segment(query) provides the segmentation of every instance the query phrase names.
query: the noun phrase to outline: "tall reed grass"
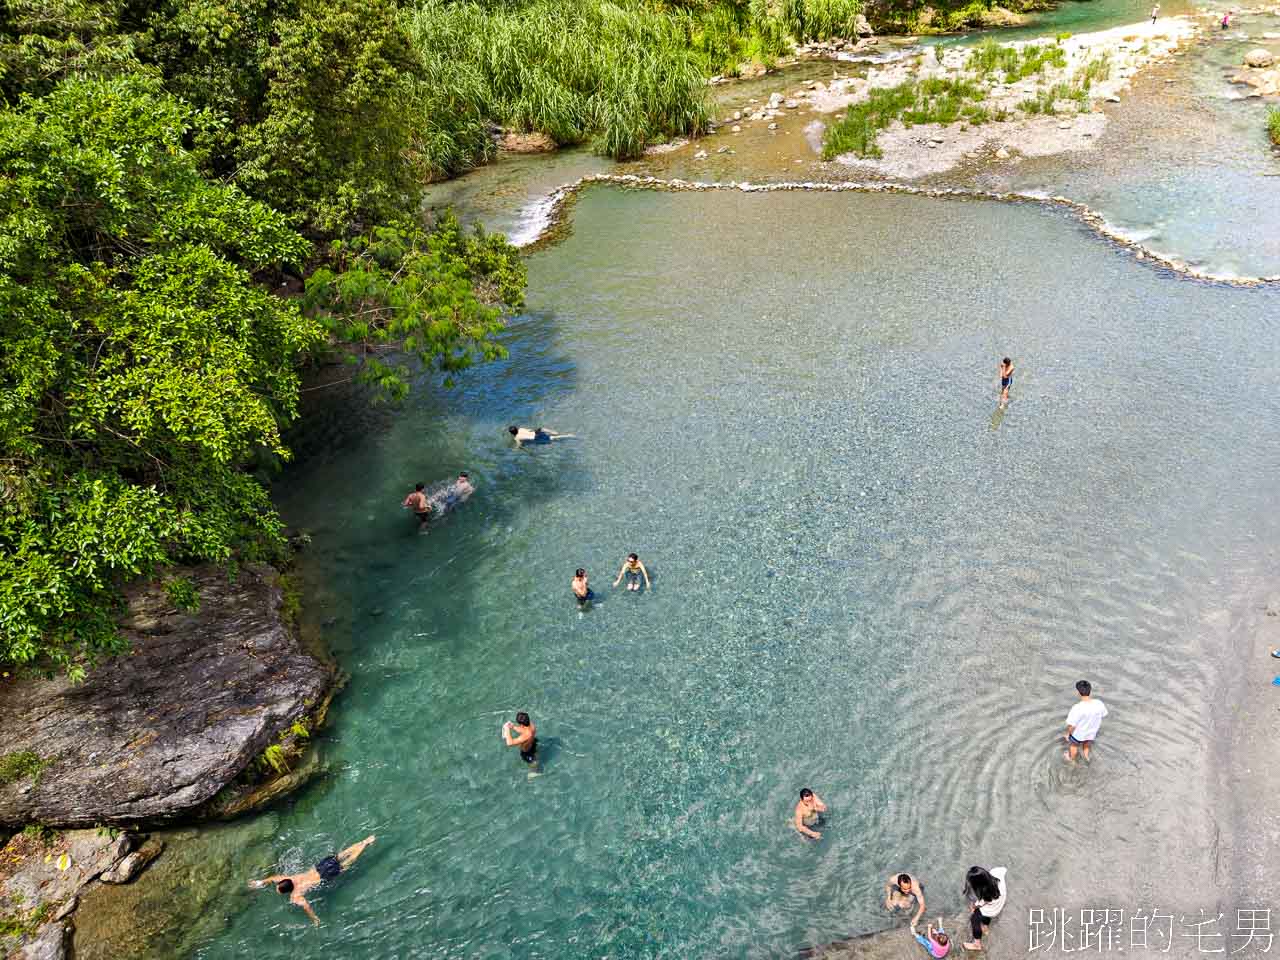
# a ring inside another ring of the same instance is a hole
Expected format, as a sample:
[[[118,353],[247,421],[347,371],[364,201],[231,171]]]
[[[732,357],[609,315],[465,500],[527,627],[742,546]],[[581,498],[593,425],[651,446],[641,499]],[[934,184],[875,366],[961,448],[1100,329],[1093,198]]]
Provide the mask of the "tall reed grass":
[[[441,173],[456,173],[456,164],[480,156],[474,133],[488,118],[521,131],[546,133],[561,145],[591,141],[602,152],[619,159],[635,158],[651,142],[704,131],[708,117],[705,89],[706,63],[689,44],[689,27],[681,19],[638,6],[622,6],[603,0],[540,0],[514,5],[485,6],[468,0],[456,3],[428,0],[409,15],[410,31],[434,81],[421,95],[428,112],[423,164],[435,164]],[[451,150],[444,141],[458,133],[461,141]]]

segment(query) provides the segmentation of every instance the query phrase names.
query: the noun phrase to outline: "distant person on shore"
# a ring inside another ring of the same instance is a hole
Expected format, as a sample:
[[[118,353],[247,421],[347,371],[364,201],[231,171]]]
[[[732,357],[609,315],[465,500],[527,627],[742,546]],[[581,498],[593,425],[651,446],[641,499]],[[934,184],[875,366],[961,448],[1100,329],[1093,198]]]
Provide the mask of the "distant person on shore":
[[[796,830],[805,836],[815,840],[821,839],[821,833],[812,828],[820,824],[820,814],[826,812],[827,808],[825,804],[809,787],[800,789],[800,798],[794,810],[793,824]]]
[[[1153,25],[1156,23],[1159,13],[1160,7],[1158,3],[1152,8],[1151,15],[1151,22]]]
[[[1008,402],[1009,398],[1009,391],[1013,381],[1014,367],[1013,363],[1009,357],[1004,357],[1001,362],[999,367],[1000,389],[1000,402],[1003,404]]]
[[[580,609],[584,608],[593,598],[593,593],[590,588],[588,578],[585,569],[578,568],[571,583],[571,588],[576,601]]]
[[[963,944],[964,949],[974,951],[981,950],[986,927],[998,916],[1005,906],[1007,891],[1005,877],[1007,868],[999,867],[988,870],[979,866],[972,866],[967,873],[965,890],[972,902],[971,925],[972,940]]]
[[[903,872],[889,877],[885,888],[886,892],[885,907],[890,910],[909,909],[914,901],[917,910],[911,920],[912,928],[916,925],[926,909],[925,900],[921,883],[913,875]]]
[[[563,434],[550,431],[540,427],[532,429],[513,425],[508,428],[508,432],[512,435],[518,448],[525,443],[546,444],[554,440],[575,438],[574,434]]]
[[[1221,22],[1221,29],[1225,31],[1225,30],[1229,29],[1230,23],[1230,19],[1235,12],[1230,10],[1223,14]]]
[[[501,735],[507,747],[515,747],[519,749],[521,759],[535,771],[538,767],[536,727],[532,722],[527,712],[521,711],[516,714],[514,723],[510,721],[503,723]]]
[[[646,569],[636,553],[630,553],[625,560],[613,584],[615,588],[625,577],[627,581],[627,591],[639,591],[642,577],[646,588],[651,588],[649,576]]]
[[[916,940],[922,945],[935,960],[940,960],[948,955],[950,947],[949,938],[943,929],[941,916],[939,916],[936,929],[931,923],[927,927],[927,936],[919,935],[913,920],[912,931]]]
[[[320,920],[303,894],[324,882],[334,879],[357,859],[367,846],[373,843],[376,838],[371,835],[361,841],[352,845],[335,855],[326,857],[317,863],[313,869],[294,875],[273,875],[263,879],[249,882],[249,888],[259,889],[272,884],[280,894],[288,896],[291,903],[303,909],[315,924],[319,926]]]
[[[1085,762],[1090,760],[1091,745],[1099,730],[1102,719],[1107,715],[1107,709],[1103,701],[1093,699],[1091,695],[1091,684],[1084,679],[1075,684],[1080,700],[1070,709],[1066,722],[1066,736],[1068,748],[1064,755],[1067,761],[1074,762],[1078,750],[1082,751]]]
[[[417,483],[413,491],[402,501],[402,507],[412,510],[419,522],[419,531],[425,531],[428,526],[432,511],[431,505],[425,493],[425,484]]]

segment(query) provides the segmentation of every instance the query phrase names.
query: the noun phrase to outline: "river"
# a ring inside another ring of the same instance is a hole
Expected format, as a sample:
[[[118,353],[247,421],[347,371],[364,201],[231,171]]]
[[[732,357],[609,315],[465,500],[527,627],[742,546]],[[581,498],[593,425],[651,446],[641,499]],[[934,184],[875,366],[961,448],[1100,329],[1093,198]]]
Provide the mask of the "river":
[[[993,937],[1009,954],[1025,952],[1028,909],[1158,910],[1190,918],[1270,906],[1275,816],[1256,812],[1270,786],[1255,718],[1273,717],[1263,645],[1279,638],[1275,480],[1280,462],[1280,290],[1199,283],[1137,260],[1062,211],[1036,205],[853,194],[656,193],[591,187],[577,200],[565,239],[530,255],[528,306],[504,334],[510,358],[467,372],[451,391],[426,376],[401,410],[372,407],[341,388],[312,396],[298,461],[275,490],[285,520],[313,537],[302,559],[308,618],[352,677],[319,744],[330,776],[250,826],[213,831],[226,871],[197,944],[153,943],[155,956],[405,958],[774,958],[895,923],[879,906],[885,876],[906,868],[924,878],[931,914],[961,910],[963,871],[972,863],[1008,866],[1013,903]],[[530,198],[604,164],[575,153],[483,173],[511,185],[498,201],[480,178],[451,184],[452,200],[501,228],[527,229]],[[301,867],[372,832],[379,840],[343,879],[314,898],[319,929],[275,895],[244,890],[247,877]],[[414,482],[439,480],[469,470],[477,494],[424,537],[398,504]],[[1092,764],[1065,765],[1059,732],[1082,677],[1110,707]],[[530,711],[539,729],[542,775],[533,778],[498,734],[517,709]],[[808,784],[830,805],[821,842],[802,840],[787,824],[799,788]],[[609,584],[632,549],[649,565],[654,589],[636,596]],[[578,438],[522,451],[508,442],[507,424],[545,425]],[[1010,405],[996,406],[996,362],[1008,354],[1018,366]],[[568,584],[576,566],[588,568],[598,601],[579,612]],[[1252,247],[1209,226],[1206,243],[1248,265]],[[1179,926],[1171,955],[1202,953]],[[922,956],[903,934],[897,956]]]

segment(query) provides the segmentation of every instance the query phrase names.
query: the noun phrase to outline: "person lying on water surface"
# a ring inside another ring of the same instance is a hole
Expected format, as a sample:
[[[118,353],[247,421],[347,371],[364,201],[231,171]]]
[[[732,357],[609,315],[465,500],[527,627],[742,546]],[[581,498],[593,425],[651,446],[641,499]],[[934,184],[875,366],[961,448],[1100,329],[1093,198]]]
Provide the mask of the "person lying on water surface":
[[[294,875],[272,875],[260,880],[250,881],[248,885],[252,889],[259,889],[272,884],[281,895],[289,896],[290,903],[302,908],[315,924],[319,926],[320,920],[303,894],[324,882],[335,878],[355,860],[376,838],[373,834],[363,840],[348,847],[335,855],[326,857],[320,861],[310,870]]]
[[[575,438],[574,434],[563,434],[541,428],[530,428],[513,425],[508,428],[508,432],[512,435],[518,447],[527,442],[538,444],[549,443],[554,440]]]

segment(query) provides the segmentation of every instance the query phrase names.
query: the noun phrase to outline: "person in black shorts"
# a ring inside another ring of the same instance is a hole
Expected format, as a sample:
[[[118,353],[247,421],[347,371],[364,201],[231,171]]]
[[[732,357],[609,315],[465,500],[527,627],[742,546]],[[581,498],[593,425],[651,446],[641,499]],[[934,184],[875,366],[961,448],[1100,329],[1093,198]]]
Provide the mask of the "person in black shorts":
[[[571,590],[580,609],[585,608],[593,598],[593,593],[590,588],[587,574],[584,568],[578,568],[571,583]]]
[[[274,875],[258,880],[249,882],[249,888],[258,889],[271,885],[282,895],[288,896],[291,903],[301,908],[315,924],[319,925],[320,920],[303,894],[325,882],[334,879],[356,859],[376,838],[372,835],[334,855],[328,856],[318,862],[313,869],[294,875]]]
[[[999,370],[1001,394],[1000,395],[1000,403],[1007,403],[1009,398],[1009,391],[1013,382],[1014,365],[1009,357],[1004,357],[1001,362]]]
[[[532,722],[527,712],[522,711],[517,713],[514,723],[508,721],[503,724],[502,731],[503,740],[507,746],[519,748],[521,760],[536,769],[537,763],[537,748],[536,727]]]
[[[425,492],[425,484],[417,483],[414,490],[402,501],[402,506],[413,511],[419,523],[419,530],[424,532],[428,527],[433,508]]]

